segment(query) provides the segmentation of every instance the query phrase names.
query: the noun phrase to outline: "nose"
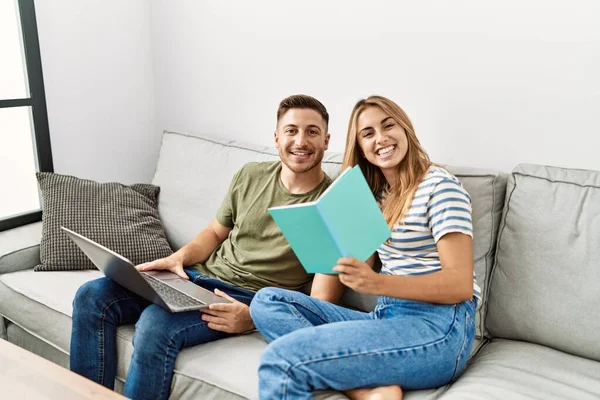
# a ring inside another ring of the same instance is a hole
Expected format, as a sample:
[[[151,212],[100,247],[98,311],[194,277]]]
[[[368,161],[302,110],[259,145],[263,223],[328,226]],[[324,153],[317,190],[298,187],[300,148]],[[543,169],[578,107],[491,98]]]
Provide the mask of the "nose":
[[[295,145],[298,147],[303,147],[307,145],[308,143],[308,135],[306,132],[302,131],[301,131],[296,135],[295,136]]]
[[[376,142],[379,144],[383,144],[387,142],[387,136],[382,132],[378,130],[377,130],[375,134],[376,134]]]

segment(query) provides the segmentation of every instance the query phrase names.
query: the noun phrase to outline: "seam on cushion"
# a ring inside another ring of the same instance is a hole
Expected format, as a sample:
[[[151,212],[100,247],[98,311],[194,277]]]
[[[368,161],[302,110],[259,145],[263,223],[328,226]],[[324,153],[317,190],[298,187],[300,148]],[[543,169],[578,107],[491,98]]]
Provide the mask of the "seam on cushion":
[[[199,378],[188,375],[177,369],[174,369],[173,373],[184,377],[193,380],[203,382],[203,383],[220,389],[228,393],[230,393],[234,395],[239,396],[244,399],[248,398],[244,395],[225,388],[213,382],[209,382],[205,380],[203,379],[205,378]]]
[[[72,320],[72,316],[66,314],[34,299],[28,296],[23,293],[18,291],[13,288],[8,286],[3,282],[0,281],[0,283],[13,292],[26,298],[42,306],[47,309],[58,313],[67,317]],[[0,313],[2,316],[8,320],[34,336],[49,344],[68,355],[71,353],[63,349],[41,337],[36,334],[20,324],[14,321],[10,318]],[[117,336],[127,341],[131,342],[131,338],[128,338],[117,330]]]
[[[485,172],[480,174],[470,173],[463,174],[457,173],[453,173],[450,171],[448,171],[458,178],[459,177],[471,177],[475,178],[488,177],[493,177],[494,179],[499,178],[497,177],[501,175],[501,173],[487,173]]]
[[[514,179],[514,185],[511,191],[506,200],[503,212],[503,223],[499,230],[498,235],[496,242],[496,252],[494,258],[494,262],[491,269],[490,274],[490,278],[486,285],[486,293],[488,294],[485,298],[485,320],[487,321],[489,317],[488,310],[489,297],[491,285],[497,267],[498,257],[499,252],[498,248],[506,223],[507,216],[510,210],[510,204],[513,195],[517,187],[517,181],[518,180]],[[515,175],[513,172],[513,177]],[[486,324],[484,325],[487,326],[487,322]]]
[[[151,184],[155,181],[156,175],[158,168],[158,163],[160,159],[162,146],[163,146],[165,135],[167,133],[172,133],[165,130],[164,130],[161,135],[160,143],[158,148],[159,150],[155,160],[154,165],[152,176],[150,183]],[[157,207],[159,205],[158,204],[160,196],[160,190],[157,196],[156,203]]]
[[[488,296],[488,291],[487,289],[488,283],[491,279],[491,270],[488,264],[488,259],[492,252],[492,249],[494,244],[493,237],[496,232],[492,231],[489,240],[488,250],[485,256],[485,272],[487,276],[484,276],[484,284],[483,291],[484,289],[483,300],[479,312],[481,317],[479,322],[480,324],[480,338],[485,338],[485,319],[484,315],[487,315],[487,311],[486,307]],[[496,183],[499,176],[500,175],[496,175],[493,180],[492,185],[492,193],[493,199],[491,213],[491,223],[492,229],[494,226],[495,217],[496,197]]]
[[[36,338],[52,347],[67,356],[70,356],[70,352],[68,352],[61,348],[57,345],[41,337],[35,333],[24,327],[20,324],[16,322],[1,314],[0,315],[1,315],[13,324],[18,326],[25,331]],[[116,378],[124,384],[125,383],[125,379],[124,377],[116,376]],[[117,336],[119,336],[126,340],[131,341],[126,338],[125,338],[121,335],[117,334]],[[56,364],[53,360],[52,362]]]
[[[13,324],[18,326],[25,331],[36,338],[52,347],[66,355],[69,356],[70,353],[66,351],[57,345],[58,344],[53,343],[46,339],[33,332],[29,329],[7,317],[2,314],[0,314],[1,315],[7,320],[9,321]]]
[[[72,320],[72,317],[60,311],[50,307],[47,305],[39,301],[34,299],[27,295],[21,292],[16,290],[0,280],[0,283],[5,287],[13,292],[30,300],[40,305],[48,310],[50,310],[65,316]],[[26,331],[41,340],[54,347],[55,347],[68,355],[70,353],[64,349],[63,349],[32,332],[20,324],[14,321],[7,316],[0,314],[4,316],[6,319],[19,326]]]
[[[64,313],[64,312],[55,309],[50,307],[47,305],[29,296],[22,292],[16,290],[0,280],[0,284],[1,283],[6,287],[15,293],[16,293],[33,301],[43,306],[48,309],[56,312],[66,316],[72,319],[72,316]],[[58,272],[60,271],[56,271],[54,272]]]
[[[551,183],[558,183],[569,184],[574,185],[579,187],[592,188],[600,189],[600,186],[594,185],[585,185],[573,182],[566,181],[560,180],[553,180],[549,178],[532,175],[520,172],[513,172],[513,175],[518,175],[520,176],[534,178],[547,181]],[[583,171],[585,170],[580,170]]]
[[[278,156],[278,154],[259,150],[254,149],[228,143],[220,142],[216,140],[184,133],[165,131],[167,133],[191,138],[203,140],[211,143],[220,145],[226,147],[241,149],[255,152],[261,154],[273,156]],[[341,162],[327,161],[322,161],[322,163],[328,164],[332,164],[341,165]]]
[[[482,303],[479,309],[479,317],[480,315],[479,326],[480,336],[478,337],[477,331],[475,337],[478,338],[482,338],[485,337],[485,331],[483,318],[484,302],[483,298],[487,298],[488,293],[486,289],[488,278],[487,276],[483,276],[484,281],[482,297]],[[491,225],[493,229],[494,223],[494,212],[496,199],[495,198],[495,186],[496,178],[494,178],[492,182],[492,197],[493,199],[491,213]],[[485,272],[487,275],[488,269],[488,257],[491,251],[492,245],[492,241],[493,231],[490,236],[490,240],[488,244],[488,249],[484,257],[485,263]]]
[[[476,358],[483,349],[485,347],[490,343],[491,343],[491,339],[487,338],[482,338],[475,351],[471,353],[467,362],[467,366]]]

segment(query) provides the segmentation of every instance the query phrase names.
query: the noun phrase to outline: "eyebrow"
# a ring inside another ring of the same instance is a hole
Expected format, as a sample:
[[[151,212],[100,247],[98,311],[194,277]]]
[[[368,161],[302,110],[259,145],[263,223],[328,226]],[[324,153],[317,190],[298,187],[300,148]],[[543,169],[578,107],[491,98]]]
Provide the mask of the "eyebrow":
[[[390,116],[391,117],[387,117],[382,120],[381,119],[380,125],[383,125],[387,120],[392,119],[392,120],[394,119]],[[360,133],[368,129],[374,129],[370,126],[367,126],[359,131],[359,133]]]
[[[317,125],[311,124],[312,125],[308,125],[307,128],[315,128],[319,130],[319,131],[323,130]],[[289,127],[298,128],[298,126],[294,124],[288,124],[284,126],[284,129]]]

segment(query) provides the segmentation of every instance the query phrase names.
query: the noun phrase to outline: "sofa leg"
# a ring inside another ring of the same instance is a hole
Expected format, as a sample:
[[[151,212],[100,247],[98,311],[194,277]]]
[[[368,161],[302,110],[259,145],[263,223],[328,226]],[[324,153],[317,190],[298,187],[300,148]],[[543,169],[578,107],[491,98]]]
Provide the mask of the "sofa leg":
[[[7,339],[7,333],[6,326],[7,322],[4,316],[0,315],[0,339],[8,340]]]

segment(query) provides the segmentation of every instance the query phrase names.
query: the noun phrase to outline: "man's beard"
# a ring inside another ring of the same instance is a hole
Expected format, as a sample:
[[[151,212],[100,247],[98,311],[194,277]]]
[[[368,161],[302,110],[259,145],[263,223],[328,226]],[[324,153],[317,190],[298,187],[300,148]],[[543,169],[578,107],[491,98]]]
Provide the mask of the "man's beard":
[[[292,172],[297,173],[302,173],[307,172],[313,169],[321,164],[324,155],[324,151],[314,151],[313,156],[313,161],[310,163],[304,163],[300,164],[292,163],[290,159],[293,157],[290,153],[286,151],[285,156],[280,150],[280,159]]]

